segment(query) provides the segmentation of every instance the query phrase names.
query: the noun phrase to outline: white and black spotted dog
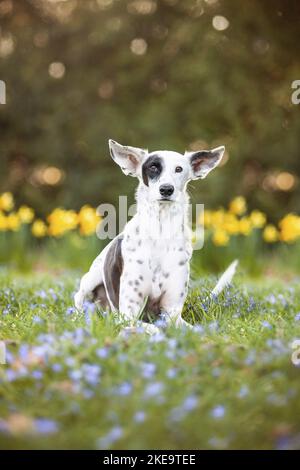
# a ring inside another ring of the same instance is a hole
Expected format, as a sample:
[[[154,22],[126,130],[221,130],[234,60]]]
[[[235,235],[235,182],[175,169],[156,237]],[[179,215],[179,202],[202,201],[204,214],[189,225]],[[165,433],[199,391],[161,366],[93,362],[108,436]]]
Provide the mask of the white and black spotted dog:
[[[121,145],[110,139],[109,144],[111,156],[125,174],[138,178],[139,182],[136,194],[137,211],[133,218],[126,224],[124,231],[109,243],[91,265],[90,270],[82,278],[79,291],[75,294],[75,307],[81,309],[86,296],[91,295],[103,306],[121,314],[121,318],[125,319],[133,329],[137,321],[149,313],[156,316],[162,315],[167,323],[171,322],[176,326],[186,325],[191,326],[182,319],[181,314],[187,293],[189,277],[189,263],[192,253],[191,236],[188,227],[188,216],[187,211],[189,200],[186,189],[189,181],[203,178],[218,165],[222,158],[225,148],[219,147],[212,150],[204,150],[182,154],[172,151],[155,151],[150,153],[143,149]],[[231,280],[237,263],[233,263],[221,278],[213,293],[217,294]],[[146,331],[150,333],[158,330],[152,323],[142,323]]]

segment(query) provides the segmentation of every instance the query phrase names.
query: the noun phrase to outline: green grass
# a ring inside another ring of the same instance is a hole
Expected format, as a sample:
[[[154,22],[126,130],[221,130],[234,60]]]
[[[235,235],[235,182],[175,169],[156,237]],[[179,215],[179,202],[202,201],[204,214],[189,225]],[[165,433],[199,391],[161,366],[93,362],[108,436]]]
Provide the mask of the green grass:
[[[201,326],[194,331],[184,331],[171,328],[158,336],[150,337],[141,333],[126,339],[118,337],[120,328],[110,314],[106,315],[87,304],[87,314],[81,314],[71,311],[72,297],[80,275],[73,272],[57,275],[32,274],[19,276],[16,272],[2,270],[0,277],[0,338],[6,342],[8,364],[0,366],[0,448],[119,448],[123,449],[254,448],[300,448],[300,369],[291,363],[292,341],[300,335],[300,321],[295,318],[300,309],[300,289],[299,280],[286,284],[280,281],[249,281],[240,274],[236,279],[236,283],[215,301],[203,304],[206,295],[215,283],[216,278],[195,279],[192,283],[185,309],[185,317]]]

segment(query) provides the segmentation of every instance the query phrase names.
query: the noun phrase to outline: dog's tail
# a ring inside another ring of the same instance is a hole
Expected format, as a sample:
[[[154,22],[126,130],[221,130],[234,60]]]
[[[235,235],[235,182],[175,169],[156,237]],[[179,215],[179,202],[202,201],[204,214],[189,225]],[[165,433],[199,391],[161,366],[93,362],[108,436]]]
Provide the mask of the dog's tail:
[[[236,269],[238,264],[238,260],[234,260],[222,275],[219,280],[215,287],[211,293],[209,298],[213,298],[219,295],[223,290],[226,287],[230,284],[233,277],[236,271]]]

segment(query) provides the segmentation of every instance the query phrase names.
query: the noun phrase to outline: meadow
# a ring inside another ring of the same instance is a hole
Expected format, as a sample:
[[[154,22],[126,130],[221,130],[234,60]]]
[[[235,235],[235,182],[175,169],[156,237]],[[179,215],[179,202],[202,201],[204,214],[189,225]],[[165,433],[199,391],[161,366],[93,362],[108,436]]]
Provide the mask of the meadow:
[[[300,300],[299,271],[296,263],[299,247],[296,215],[288,214],[277,226],[268,224],[265,215],[257,211],[247,214],[246,202],[241,198],[234,200],[229,208],[206,212],[205,221],[207,240],[203,250],[194,253],[189,294],[185,304],[184,318],[194,324],[194,330],[176,330],[173,326],[166,329],[162,318],[156,321],[162,332],[149,337],[141,327],[137,333],[126,337],[118,336],[123,325],[111,312],[102,311],[86,300],[82,314],[74,309],[73,298],[81,275],[102,245],[93,234],[99,219],[94,209],[86,207],[78,212],[58,209],[44,221],[35,218],[32,208],[13,208],[13,198],[6,195],[2,200],[2,214],[0,290],[0,339],[6,350],[6,364],[0,365],[0,448],[5,449],[194,449],[294,449],[300,447],[300,417],[299,344],[294,342],[300,339]],[[240,267],[233,283],[218,298],[206,300],[216,281],[218,271],[234,257],[240,258]]]

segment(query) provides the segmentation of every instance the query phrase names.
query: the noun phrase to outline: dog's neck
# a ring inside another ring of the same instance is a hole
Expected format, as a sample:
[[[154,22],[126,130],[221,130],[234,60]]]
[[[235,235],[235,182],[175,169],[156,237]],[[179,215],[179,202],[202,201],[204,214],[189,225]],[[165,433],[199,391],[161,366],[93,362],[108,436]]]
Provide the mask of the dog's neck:
[[[137,209],[137,214],[140,227],[145,230],[145,233],[155,232],[156,236],[160,237],[171,238],[179,237],[188,238],[188,218],[189,198],[187,192],[183,191],[176,202],[169,202],[153,201],[149,200],[148,192],[144,185],[140,184],[137,189],[136,193]]]

